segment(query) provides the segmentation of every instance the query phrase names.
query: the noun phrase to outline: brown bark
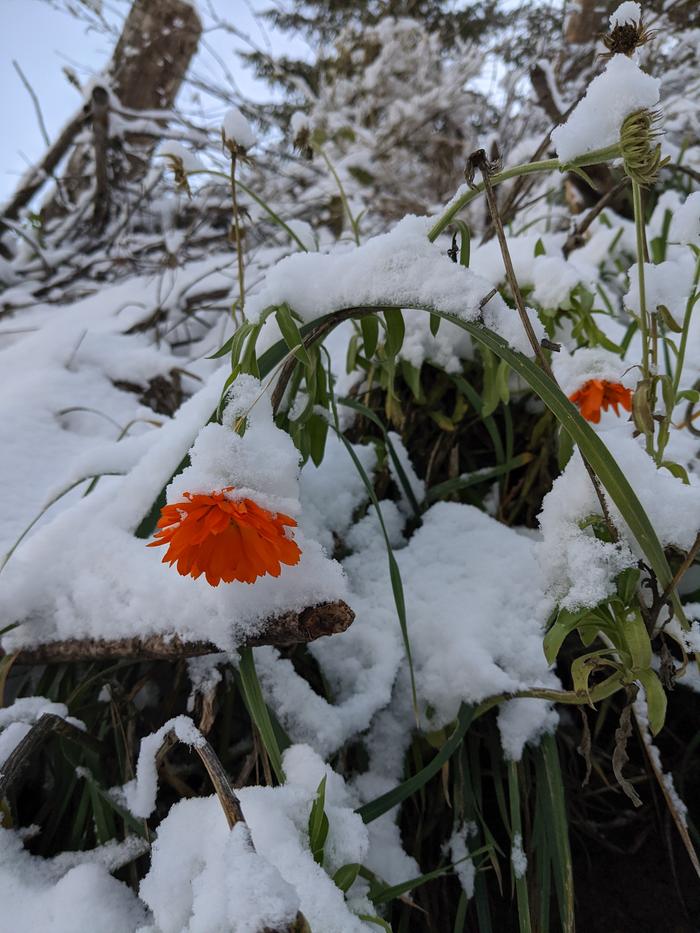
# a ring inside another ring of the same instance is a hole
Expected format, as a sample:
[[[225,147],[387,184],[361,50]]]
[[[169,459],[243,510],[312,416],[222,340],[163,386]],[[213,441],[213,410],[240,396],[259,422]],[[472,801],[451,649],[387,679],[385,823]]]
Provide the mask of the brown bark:
[[[91,101],[72,118],[61,135],[3,210],[3,215],[13,220],[52,174],[83,126],[92,123],[92,139],[77,146],[69,158],[64,175],[64,191],[69,202],[74,204],[91,183],[92,174],[96,172],[93,220],[98,228],[104,224],[114,178],[108,179],[108,168],[114,172],[122,142],[108,139],[109,92],[126,119],[143,117],[152,120],[152,111],[166,111],[172,109],[177,94],[199,42],[202,26],[195,8],[185,0],[135,0],[126,19],[103,84],[97,84],[92,92]],[[124,142],[128,151],[123,158],[122,174],[132,182],[144,176],[158,139],[157,133],[126,133]],[[46,219],[63,216],[67,209],[56,192],[43,209]]]
[[[604,30],[607,17],[607,8],[609,4],[600,0],[577,0],[577,4],[572,4],[565,25],[565,38],[567,43],[578,45],[591,42]]]
[[[73,639],[53,642],[20,650],[14,658],[14,664],[37,664],[124,659],[155,660],[170,660],[216,653],[222,651],[217,645],[207,642],[185,642],[178,637],[148,636],[105,641]],[[349,627],[355,617],[352,609],[342,601],[322,603],[299,612],[289,612],[266,620],[258,633],[247,638],[241,646],[250,647],[265,645],[284,646],[309,642],[321,637],[341,633]]]

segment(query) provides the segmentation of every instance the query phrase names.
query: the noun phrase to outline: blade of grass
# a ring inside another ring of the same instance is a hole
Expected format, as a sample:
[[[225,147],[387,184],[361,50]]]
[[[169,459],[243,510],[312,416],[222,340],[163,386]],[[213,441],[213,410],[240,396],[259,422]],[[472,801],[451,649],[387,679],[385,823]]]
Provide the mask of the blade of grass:
[[[512,849],[519,845],[522,852],[523,839],[520,800],[520,788],[517,762],[510,760],[508,764],[508,777]],[[514,863],[512,866],[517,900],[519,928],[520,933],[532,933],[527,882],[527,871],[520,873]]]
[[[474,707],[462,704],[454,730],[448,739],[433,759],[419,772],[386,793],[358,808],[356,812],[360,815],[365,823],[371,822],[418,791],[435,775],[450,758],[459,747],[472,721],[474,714]]]
[[[282,758],[275,731],[264,699],[255,667],[252,648],[240,648],[239,653],[240,658],[239,671],[245,705],[259,733],[276,777],[280,784],[284,784],[285,778],[282,762]]]

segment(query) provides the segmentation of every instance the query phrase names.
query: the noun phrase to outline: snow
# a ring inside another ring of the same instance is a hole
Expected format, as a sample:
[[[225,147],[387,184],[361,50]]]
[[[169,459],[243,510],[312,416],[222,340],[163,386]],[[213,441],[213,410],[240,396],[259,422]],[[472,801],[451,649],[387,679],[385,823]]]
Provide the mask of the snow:
[[[513,837],[511,852],[511,862],[514,874],[516,879],[520,879],[524,877],[526,873],[528,864],[527,857],[523,850],[521,833],[515,833]]]
[[[542,628],[552,606],[539,583],[540,573],[531,541],[470,506],[439,502],[425,513],[423,524],[406,544],[401,535],[402,520],[394,503],[381,502],[382,511],[396,549],[395,554],[403,582],[408,615],[408,627],[420,708],[433,710],[425,728],[436,729],[453,721],[462,702],[477,703],[496,692],[509,692],[537,684],[557,687],[557,680],[547,668],[541,646]],[[258,672],[266,695],[293,739],[311,744],[323,755],[330,754],[353,734],[368,727],[374,715],[387,705],[395,677],[407,669],[388,573],[385,550],[372,511],[352,528],[344,543],[354,551],[343,563],[349,584],[348,600],[357,615],[353,625],[341,636],[310,646],[334,695],[333,705],[317,695],[272,648],[257,651]],[[520,757],[524,743],[554,724],[545,704],[533,703],[530,714],[508,720],[508,741],[513,757]],[[505,593],[500,583],[506,573],[514,585]],[[413,715],[408,708],[406,726]]]
[[[552,131],[551,139],[562,165],[595,150],[608,147],[618,143],[622,123],[627,116],[641,109],[652,109],[659,103],[660,81],[642,71],[636,63],[623,54],[617,54],[610,59],[604,71],[591,82],[584,97],[578,104],[565,123]]]
[[[98,862],[86,861],[71,866],[63,856],[47,860],[32,856],[24,850],[21,838],[16,832],[0,827],[0,900],[2,904],[1,928],[6,931],[41,930],[47,933],[132,933],[148,919],[145,909],[128,887],[110,876],[106,867]],[[82,857],[92,853],[75,853]]]
[[[613,592],[615,575],[633,564],[643,555],[614,503],[608,502],[613,522],[623,533],[623,539],[617,546],[594,538],[590,528],[582,529],[579,524],[590,515],[600,515],[600,507],[591,482],[579,454],[575,452],[564,471],[556,480],[544,500],[539,520],[544,542],[538,555],[547,581],[547,588],[563,607],[569,609],[595,605]],[[664,470],[658,470],[653,461],[646,453],[639,438],[632,437],[633,425],[618,421],[607,430],[601,422],[600,431],[608,448],[630,483],[648,516],[663,546],[674,546],[686,551],[691,547],[700,526],[700,479],[692,473],[689,486]]]
[[[470,857],[467,841],[470,837],[478,835],[478,829],[475,823],[466,823],[459,827],[456,827],[445,848],[449,853],[451,860],[455,867],[455,872],[459,880],[462,889],[468,898],[473,897],[476,868]]]
[[[266,309],[286,302],[304,321],[311,321],[332,311],[348,307],[425,307],[455,314],[467,320],[476,320],[480,302],[490,290],[488,282],[470,270],[450,261],[439,244],[431,244],[426,238],[431,223],[429,219],[408,215],[388,233],[372,237],[360,246],[342,252],[295,254],[284,258],[268,272],[263,286],[251,295],[246,306],[248,320],[257,321]]]
[[[659,305],[665,305],[679,326],[683,324],[687,303],[693,291],[694,261],[688,250],[684,250],[681,256],[655,264],[644,262],[644,272],[646,303],[647,312],[655,312]],[[636,262],[630,267],[629,274],[630,288],[624,299],[626,306],[639,315],[640,310],[638,266]]]
[[[68,715],[68,709],[65,704],[53,702],[41,696],[19,697],[10,705],[0,709],[0,768],[5,763],[18,744],[29,732],[34,724],[45,714],[57,716],[79,729],[86,730],[83,722]]]
[[[43,526],[25,542],[5,568],[0,603],[6,618],[23,623],[3,638],[4,648],[76,637],[113,638],[159,634],[212,643],[224,650],[231,650],[268,617],[345,597],[346,587],[340,566],[325,555],[320,544],[299,528],[294,535],[303,552],[299,565],[284,567],[279,578],[264,576],[254,584],[234,583],[213,588],[204,581],[184,577],[161,563],[161,554],[132,533],[195,440],[191,463],[168,487],[169,500],[178,502],[183,492],[211,491],[235,484],[237,496],[249,496],[264,507],[298,516],[298,455],[288,435],[272,425],[269,397],[254,380],[239,379],[232,394],[223,425],[205,425],[219,399],[224,374],[218,372],[158,431],[153,443],[127,476],[102,481],[95,491]],[[247,433],[242,438],[231,429],[235,413],[249,410]],[[40,580],[29,568],[43,566]],[[60,545],[68,538],[75,542],[69,550]],[[99,601],[100,613],[93,611]]]
[[[642,18],[642,10],[640,4],[631,0],[626,0],[626,2],[621,3],[610,16],[609,20],[610,28],[623,25],[626,23],[639,23]]]
[[[225,112],[222,124],[222,133],[225,141],[235,147],[239,147],[245,151],[251,149],[257,142],[257,138],[248,121],[237,107],[233,106]]]
[[[172,731],[179,741],[190,747],[202,746],[204,738],[189,717],[181,715],[168,721],[158,730],[142,740],[136,771],[136,777],[124,786],[123,790],[127,808],[137,817],[147,818],[155,808],[157,788],[156,756],[165,739]]]
[[[682,205],[675,210],[672,217],[669,232],[669,240],[676,243],[700,245],[700,190],[688,195]]]
[[[203,164],[199,158],[192,152],[176,140],[171,139],[164,142],[158,150],[160,155],[166,157],[170,157],[174,160],[181,162],[183,168],[186,173],[198,171],[204,168]]]
[[[293,919],[300,908],[312,928],[329,933],[362,933],[373,928],[356,917],[330,877],[342,865],[364,861],[368,848],[368,829],[354,810],[356,798],[341,779],[309,747],[296,745],[284,752],[283,765],[288,781],[278,788],[250,787],[237,791],[246,822],[229,829],[217,797],[183,800],[176,804],[159,827],[149,872],[141,884],[139,894],[152,911],[160,933],[209,933],[222,928],[240,933],[256,933],[265,926],[278,928]],[[310,852],[307,829],[309,814],[320,780],[326,775],[325,811],[329,820],[329,832],[324,851],[324,868],[317,864]],[[365,912],[373,912],[361,900]]]
[[[594,379],[620,383],[633,389],[637,378],[635,371],[630,371],[629,365],[614,354],[601,348],[581,348],[572,353],[563,348],[552,357],[552,368],[556,379],[564,395],[570,396],[589,380]],[[616,417],[613,412],[607,412],[607,419]],[[604,411],[600,417],[606,418]]]

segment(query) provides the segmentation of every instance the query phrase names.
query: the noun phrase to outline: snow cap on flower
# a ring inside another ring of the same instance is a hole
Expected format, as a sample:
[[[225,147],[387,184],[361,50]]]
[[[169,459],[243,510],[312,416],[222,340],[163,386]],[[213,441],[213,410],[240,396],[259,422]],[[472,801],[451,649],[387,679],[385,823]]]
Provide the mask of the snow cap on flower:
[[[237,107],[233,106],[225,114],[222,123],[222,140],[232,155],[244,155],[256,144],[257,139],[247,119]]]

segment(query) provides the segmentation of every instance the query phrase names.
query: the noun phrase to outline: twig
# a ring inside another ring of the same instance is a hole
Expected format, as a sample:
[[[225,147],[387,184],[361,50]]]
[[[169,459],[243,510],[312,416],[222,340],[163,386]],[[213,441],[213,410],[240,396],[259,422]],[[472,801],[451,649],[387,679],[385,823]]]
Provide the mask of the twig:
[[[84,126],[88,118],[85,112],[82,108],[66,125],[53,145],[38,164],[25,177],[19,188],[2,210],[2,218],[15,219],[23,207],[27,205],[37,191],[42,187],[58,165],[78,133]],[[3,223],[0,219],[0,229]]]
[[[101,231],[105,226],[109,217],[110,199],[109,182],[107,168],[107,153],[109,129],[109,96],[107,90],[99,84],[93,88],[91,100],[91,111],[93,131],[93,140],[95,172],[94,206],[92,222]]]
[[[512,262],[502,221],[489,175],[491,167],[483,149],[472,154],[467,164],[467,180],[470,185],[474,169],[478,168],[481,172],[483,181],[483,188],[501,251],[507,277],[521,321],[539,364],[547,375],[558,385],[550,365],[537,338],[526,310]],[[584,465],[593,484],[611,539],[615,542],[620,539],[610,514],[601,485],[592,467],[581,452]]]
[[[29,94],[32,100],[39,125],[40,130],[46,146],[50,146],[50,138],[48,133],[46,127],[38,98],[35,92],[17,61],[13,59],[12,64]]]
[[[663,592],[661,602],[665,602],[673,591],[678,585],[685,574],[689,570],[693,563],[695,558],[700,550],[700,531],[684,560]]]
[[[31,756],[41,746],[51,733],[55,732],[98,753],[102,753],[103,749],[102,743],[90,735],[59,716],[48,713],[44,713],[17,745],[3,764],[0,776],[0,801],[4,798],[13,784],[19,777],[29,763]]]
[[[75,639],[52,642],[18,650],[14,663],[27,665],[66,662],[97,661],[133,658],[147,660],[172,660],[222,652],[221,647],[209,642],[186,642],[178,637],[168,638],[158,635],[111,640]],[[340,601],[322,603],[298,612],[289,612],[266,620],[256,633],[245,638],[241,646],[252,647],[263,645],[283,646],[310,642],[318,638],[344,632],[354,620],[354,613],[347,603]]]
[[[619,182],[604,195],[599,200],[576,227],[566,240],[562,250],[564,257],[567,257],[573,250],[582,245],[583,241],[583,236],[593,222],[600,214],[626,186],[629,179],[626,174]]]

